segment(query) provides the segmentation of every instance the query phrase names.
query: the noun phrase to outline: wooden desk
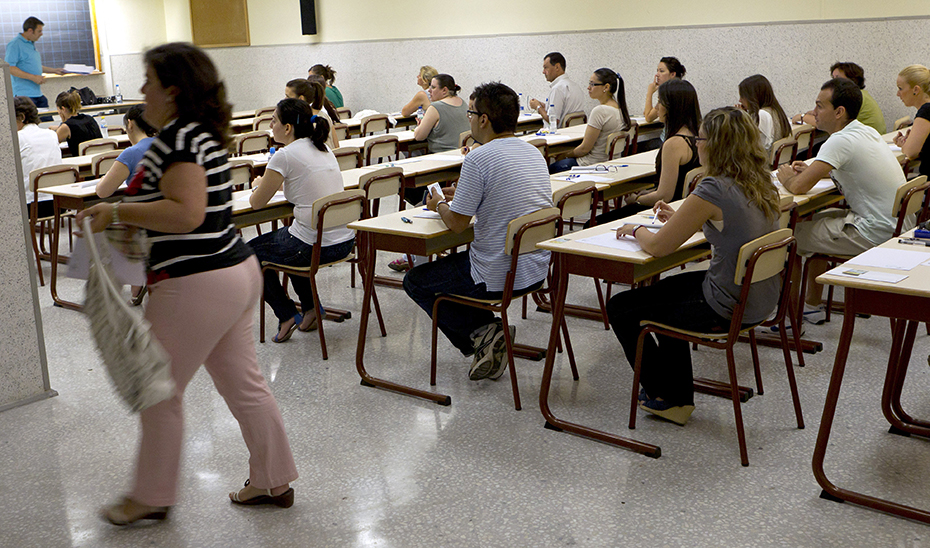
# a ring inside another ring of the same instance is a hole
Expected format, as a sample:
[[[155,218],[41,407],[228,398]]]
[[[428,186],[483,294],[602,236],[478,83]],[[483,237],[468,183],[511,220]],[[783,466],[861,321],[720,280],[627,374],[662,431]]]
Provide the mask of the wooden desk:
[[[888,147],[893,147],[892,151],[899,162],[899,163],[903,164],[907,161],[907,157],[904,154],[900,149],[900,148],[894,145],[894,139],[898,134],[900,132],[906,133],[908,127],[903,130],[899,130],[890,132],[882,135],[883,140],[890,146]]]
[[[91,115],[103,113],[108,114],[111,112],[117,114],[127,112],[133,106],[146,104],[141,100],[128,100],[121,103],[105,103],[82,106],[80,112]],[[55,116],[58,114],[57,110],[52,110],[43,110],[38,112],[39,117],[48,116]]]
[[[816,282],[845,288],[845,310],[842,328],[812,461],[814,476],[823,490],[820,497],[840,502],[845,501],[930,524],[930,512],[836,486],[827,477],[824,470],[824,461],[854,330],[857,313],[888,317],[894,319],[890,355],[881,400],[882,413],[890,424],[892,433],[930,437],[930,422],[913,418],[903,410],[900,399],[918,324],[930,320],[930,266],[921,265],[908,272],[869,267],[853,267],[867,270],[906,274],[908,278],[896,284],[886,283],[828,274],[820,275]],[[930,261],[930,248],[898,244],[897,237],[878,247],[888,249],[904,249],[910,251],[925,251]],[[912,236],[912,231],[901,237]]]

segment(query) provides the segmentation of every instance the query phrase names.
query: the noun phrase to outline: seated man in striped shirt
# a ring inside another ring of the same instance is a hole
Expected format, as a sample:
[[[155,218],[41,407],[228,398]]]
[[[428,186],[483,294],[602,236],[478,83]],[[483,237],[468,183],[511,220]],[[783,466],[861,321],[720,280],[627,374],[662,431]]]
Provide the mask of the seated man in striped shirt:
[[[476,217],[474,229],[475,236],[468,253],[458,253],[415,267],[405,275],[404,287],[409,296],[430,315],[437,295],[450,294],[485,299],[501,298],[511,259],[504,251],[508,224],[515,218],[552,205],[551,192],[547,163],[537,149],[514,135],[519,113],[518,95],[502,83],[487,83],[476,88],[469,98],[468,116],[473,138],[484,145],[466,155],[455,191],[445,188],[446,196],[430,195],[426,207],[438,212],[446,226],[458,234],[469,227],[472,216]],[[440,306],[438,326],[450,341],[466,356],[474,355],[469,379],[499,378],[507,366],[504,333],[500,320],[489,311],[446,302]],[[548,272],[549,252],[540,251],[520,257],[513,291],[520,292],[540,287]]]

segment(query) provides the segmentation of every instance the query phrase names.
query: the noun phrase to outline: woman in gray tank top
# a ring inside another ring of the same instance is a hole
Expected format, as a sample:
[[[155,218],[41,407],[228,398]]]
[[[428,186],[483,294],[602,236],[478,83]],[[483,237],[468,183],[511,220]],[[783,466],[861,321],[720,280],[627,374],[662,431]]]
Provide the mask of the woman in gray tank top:
[[[734,281],[737,258],[741,246],[778,228],[779,197],[767,167],[767,155],[762,145],[760,132],[750,115],[731,106],[711,111],[704,119],[697,138],[700,159],[708,174],[676,211],[660,200],[654,208],[665,225],[655,234],[637,224],[625,224],[617,230],[618,237],[634,237],[649,254],[661,257],[673,252],[693,234],[702,229],[714,252],[707,272],[692,272],[669,276],[650,286],[624,292],[612,297],[607,307],[609,319],[630,364],[634,364],[641,320],[650,320],[680,328],[701,332],[727,330],[741,289]],[[694,408],[690,348],[686,341],[659,336],[645,338],[641,374],[640,408],[683,426]],[[779,278],[754,283],[750,291],[744,317],[745,324],[763,321],[775,308],[779,294]]]
[[[453,77],[447,74],[439,74],[432,78],[428,90],[432,102],[415,132],[415,140],[420,141],[427,140],[429,147],[429,153],[445,152],[458,149],[460,145],[460,133],[471,130],[467,115],[467,102],[457,96],[457,92],[461,90],[460,86],[456,85]]]

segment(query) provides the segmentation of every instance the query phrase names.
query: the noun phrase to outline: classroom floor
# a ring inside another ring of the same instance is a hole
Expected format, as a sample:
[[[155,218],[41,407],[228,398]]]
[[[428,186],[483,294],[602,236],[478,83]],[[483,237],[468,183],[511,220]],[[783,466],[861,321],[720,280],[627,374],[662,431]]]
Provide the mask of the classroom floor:
[[[468,361],[441,339],[437,391],[452,395],[452,406],[446,407],[359,385],[355,356],[362,289],[349,289],[347,265],[326,271],[320,278],[326,304],[354,311],[352,320],[326,324],[330,359],[322,362],[316,333],[298,333],[286,344],[258,344],[259,360],[281,408],[301,477],[294,484],[297,502],[291,509],[235,507],[225,496],[246,480],[248,455],[235,421],[202,369],[186,391],[186,431],[178,502],[167,521],[117,529],[101,520],[97,512],[128,489],[136,447],[139,423],[115,397],[81,314],[52,306],[47,286],[39,288],[51,383],[60,396],[0,413],[0,468],[5,472],[0,500],[0,547],[208,547],[217,546],[336,547],[773,546],[930,547],[930,528],[856,506],[821,500],[810,464],[841,321],[807,328],[807,337],[823,340],[825,351],[806,357],[807,367],[797,371],[807,429],[796,428],[780,349],[760,349],[766,392],[743,405],[751,466],[740,466],[731,402],[699,394],[691,421],[685,428],[640,414],[633,437],[662,446],[662,458],[655,459],[544,428],[537,401],[542,363],[517,360],[524,410],[514,411],[508,380],[471,382],[467,378]],[[930,508],[930,448],[927,441],[890,435],[878,405],[890,338],[887,318],[859,319],[827,461],[827,473],[837,484],[923,508]],[[565,355],[558,356],[559,375],[551,401],[556,414],[625,436],[632,373],[613,334],[594,321],[568,319],[582,379],[571,382]],[[368,340],[368,368],[373,375],[428,388],[429,320],[400,290],[378,288],[389,336],[381,339],[372,323]],[[926,364],[930,338],[919,334],[903,401],[914,416],[930,417],[930,372]],[[515,320],[518,341],[546,345],[550,316],[531,311],[527,320]],[[695,375],[725,377],[723,353],[704,349],[695,352]],[[571,280],[569,302],[594,304],[590,279]],[[752,384],[748,345],[737,347],[742,383]],[[58,291],[65,297],[82,298],[83,282],[63,279]],[[388,255],[381,254],[378,267],[387,274]]]

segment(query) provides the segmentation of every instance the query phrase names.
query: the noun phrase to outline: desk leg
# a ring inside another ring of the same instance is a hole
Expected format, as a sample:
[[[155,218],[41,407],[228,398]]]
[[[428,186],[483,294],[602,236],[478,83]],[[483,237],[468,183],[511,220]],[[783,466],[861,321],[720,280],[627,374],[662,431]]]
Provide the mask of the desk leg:
[[[545,365],[542,377],[539,399],[540,409],[546,421],[545,427],[557,431],[564,431],[605,443],[626,448],[653,458],[660,458],[661,452],[659,447],[619,436],[558,419],[552,412],[548,403],[559,331],[564,321],[564,312],[568,281],[568,275],[563,266],[561,255],[556,258],[555,272],[552,278],[558,280],[556,285],[557,289],[553,302],[552,322]]]
[[[913,321],[895,320],[894,325],[892,348],[882,396],[882,412],[891,425],[891,432],[907,436],[911,434],[930,437],[930,423],[912,417],[903,410],[900,399],[919,322]],[[904,326],[906,322],[906,331]]]
[[[846,288],[846,302],[847,312],[844,316],[843,324],[820,426],[815,447],[812,464],[813,472],[817,482],[823,489],[820,497],[839,502],[847,501],[881,511],[930,524],[930,512],[899,504],[837,487],[826,477],[823,465],[831,431],[854,328],[858,290]]]
[[[83,307],[79,304],[61,299],[57,293],[57,275],[59,256],[59,237],[61,225],[61,211],[59,197],[55,196],[53,202],[54,218],[53,227],[51,257],[50,291],[55,305],[66,308],[80,311]]]
[[[364,350],[367,334],[367,328],[371,310],[372,295],[374,290],[374,277],[376,254],[370,237],[363,232],[358,232],[359,236],[362,242],[359,248],[363,253],[360,263],[364,278],[364,292],[361,315],[359,323],[359,334],[356,357],[357,370],[361,378],[362,386],[377,387],[392,391],[433,401],[441,405],[451,405],[451,396],[426,391],[375,378],[369,375],[364,366]]]

